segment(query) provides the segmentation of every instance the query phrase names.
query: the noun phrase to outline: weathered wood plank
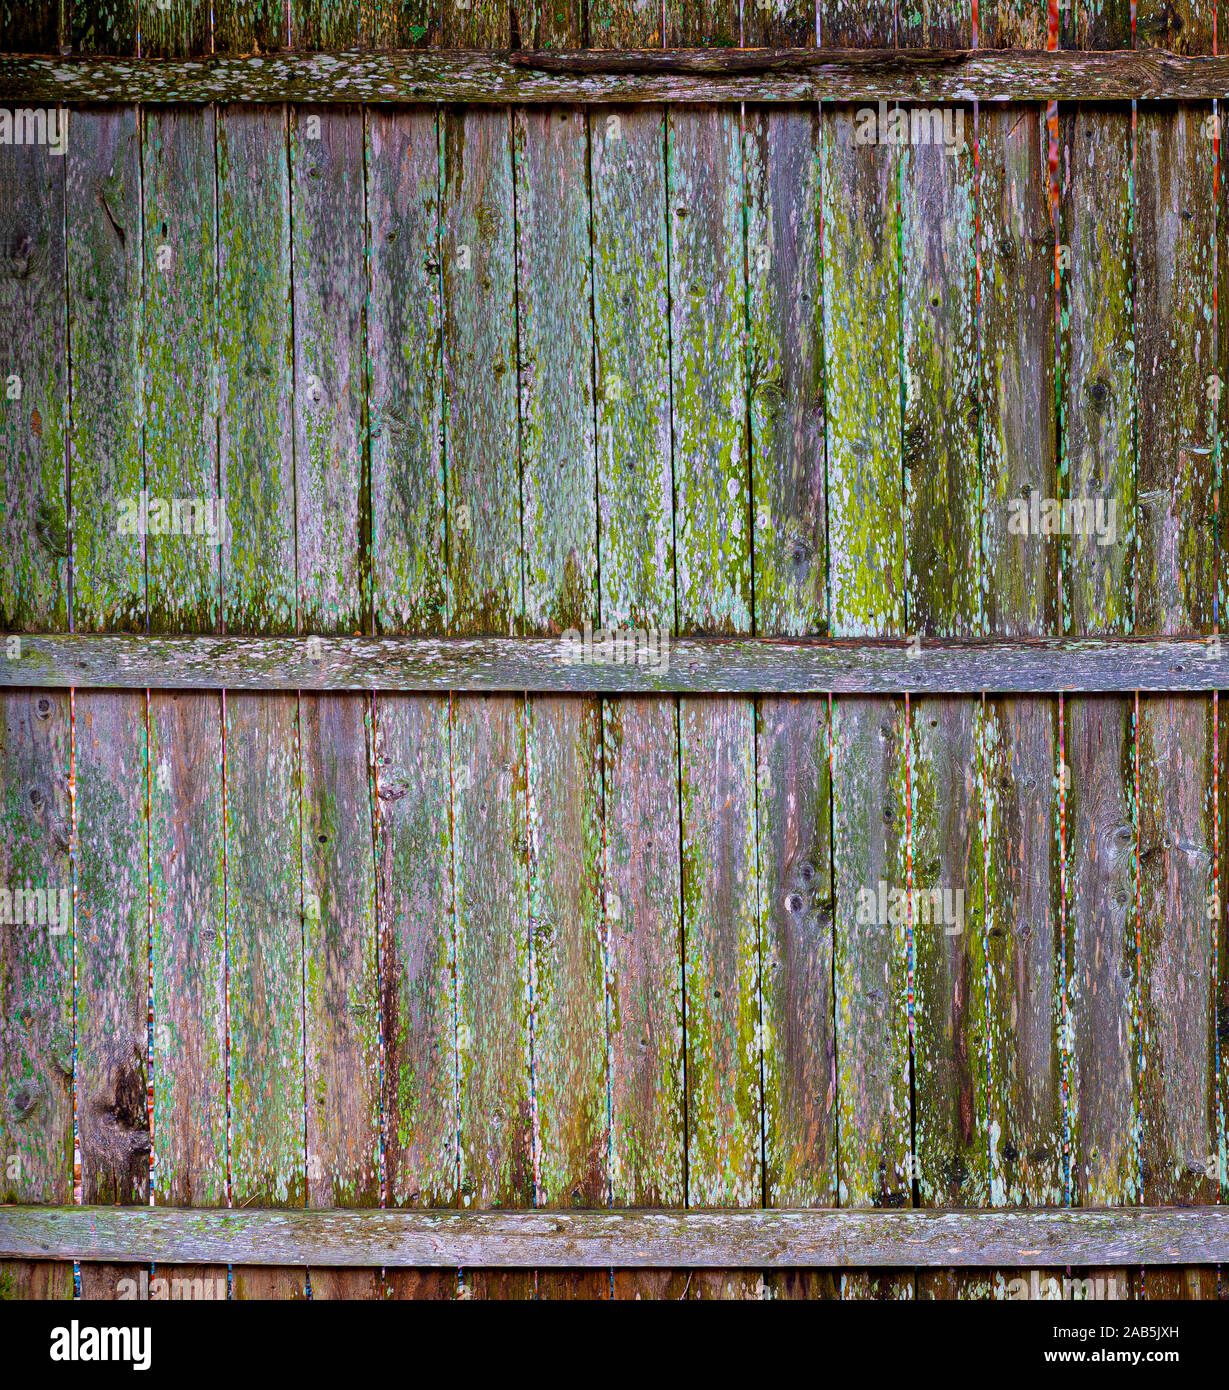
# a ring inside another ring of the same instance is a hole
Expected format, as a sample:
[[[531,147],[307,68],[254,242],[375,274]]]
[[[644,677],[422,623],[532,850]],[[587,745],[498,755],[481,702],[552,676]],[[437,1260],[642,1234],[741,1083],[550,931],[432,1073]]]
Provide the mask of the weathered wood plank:
[[[89,1261],[127,1258],[204,1262],[232,1256],[250,1264],[275,1265],[288,1260],[335,1266],[456,1266],[517,1269],[533,1267],[674,1266],[891,1268],[904,1262],[925,1267],[948,1266],[956,1254],[969,1266],[1136,1265],[1214,1263],[1229,1258],[1229,1208],[1118,1208],[1109,1210],[911,1211],[794,1210],[508,1212],[250,1209],[229,1211],[97,1207],[3,1206],[0,1210],[0,1258],[45,1258],[49,1254]]]
[[[439,27],[439,0],[359,0],[359,45],[377,49],[404,49],[432,45],[437,42]]]
[[[151,1137],[157,1160],[153,1168],[153,1199],[158,1205],[224,1206],[227,1192],[227,1048],[226,945],[221,706],[216,695],[150,693],[150,809],[152,918],[153,1110]]]
[[[285,110],[281,108],[221,109],[218,114],[218,259],[219,271],[220,481],[227,504],[227,531],[223,542],[224,618],[228,631],[293,632],[296,599],[290,201]]]
[[[900,331],[897,149],[889,144],[856,145],[854,112],[843,107],[822,111],[824,250],[823,301],[827,437],[827,474],[830,631],[843,636],[896,635],[904,631],[905,607],[900,380]]]
[[[81,693],[75,699],[74,729],[78,862],[75,928],[76,990],[76,1107],[84,1201],[132,1204],[148,1202],[150,1141],[147,1098],[148,908],[146,807],[147,755],[146,701],[143,693]],[[131,1272],[121,1267],[100,1266],[82,1273],[82,1295],[91,1298],[115,1298],[117,1280]]]
[[[73,52],[77,53],[134,55],[138,49],[137,39],[141,0],[91,0],[91,3],[74,3],[68,11],[69,17],[65,26]]]
[[[746,428],[745,284],[742,224],[742,164],[738,115],[730,108],[711,107],[667,113],[667,174],[670,215],[670,325],[678,626],[680,632],[728,634],[751,631],[750,504]]]
[[[141,54],[143,58],[175,59],[207,54],[212,51],[213,34],[212,7],[210,0],[137,0],[140,12]]]
[[[587,648],[579,631],[572,647],[552,638],[426,638],[406,639],[298,638],[79,636],[21,636],[21,657],[6,657],[0,646],[0,686],[180,688],[527,691],[567,693],[816,693],[859,694],[1099,691],[1209,691],[1229,685],[1229,659],[1211,638],[1106,639],[1082,638],[966,642],[926,641],[916,653],[904,642],[682,638],[659,647],[657,630],[639,639],[644,664],[613,664],[614,643],[597,632]]]
[[[1037,108],[1013,106],[978,113],[979,177],[978,181],[981,339],[982,594],[985,631],[996,636],[1050,634],[1059,632],[1059,546],[1042,537],[1022,533],[1012,517],[1032,498],[1058,497],[1055,388],[1054,231],[1050,216],[1045,122]]]
[[[147,601],[150,631],[217,631],[221,604],[221,504],[218,487],[218,410],[215,347],[217,339],[217,238],[215,114],[212,110],[146,111],[143,116],[143,336],[144,426],[145,488],[151,499],[163,499],[171,514],[159,516],[159,533],[146,536]]]
[[[446,49],[507,49],[509,42],[512,7],[500,0],[447,0],[440,0],[440,47]]]
[[[544,635],[577,626],[596,613],[597,551],[593,335],[587,118],[579,108],[516,112],[513,123],[516,193],[516,313],[519,401],[525,628]]]
[[[69,1203],[73,1194],[73,932],[69,851],[69,697],[18,689],[5,694],[0,731],[0,877],[6,921],[0,928],[0,1153],[4,1165],[0,1201]],[[0,1297],[72,1297],[72,1267],[16,1262],[0,1269]],[[21,924],[15,921],[13,894],[23,890]],[[38,890],[44,892],[45,920],[37,922]]]
[[[250,54],[265,55],[258,61],[269,61],[269,55],[285,52],[287,41],[285,0],[213,0],[214,30],[214,51],[219,54]]]
[[[230,1173],[233,1202],[300,1207],[308,1196],[304,1146],[304,934],[300,850],[300,796],[296,698],[232,693],[226,699],[227,920],[229,924]],[[235,1296],[262,1297],[273,1291],[302,1294],[302,1277],[283,1270],[263,1275],[235,1269]]]
[[[741,45],[749,48],[796,47],[812,47],[817,44],[820,6],[817,0],[747,0],[742,7],[742,22]]]
[[[442,417],[438,130],[435,112],[416,109],[393,113],[367,112],[367,210],[370,287],[367,320],[368,399],[371,505],[371,541],[374,631],[407,633],[443,631],[446,582],[444,479],[441,439]]]
[[[370,607],[365,568],[370,520],[364,452],[364,310],[366,294],[363,115],[357,108],[296,107],[290,117],[290,186],[293,211],[292,242],[293,285],[295,554],[297,558],[299,631],[356,632],[364,630]]]
[[[18,53],[56,52],[59,48],[63,8],[59,0],[7,0],[0,10],[0,51]]]
[[[746,114],[745,156],[750,429],[752,492],[755,631],[773,636],[824,633],[827,629],[827,552],[825,462],[819,119],[815,110],[751,108]]]
[[[69,350],[71,361],[72,604],[76,631],[143,630],[145,623],[145,536],[120,532],[120,523],[138,504],[144,484],[140,374],[141,287],[142,281],[140,136],[136,107],[128,106],[105,112],[85,112],[74,117],[67,159]]]
[[[818,0],[821,42],[826,46],[858,50],[896,48],[896,5],[892,0],[848,0]]]
[[[460,633],[512,633],[521,614],[521,525],[518,466],[514,212],[510,117],[503,111],[446,112],[442,114],[442,208],[444,408],[447,461],[447,539],[450,631]]]
[[[758,702],[757,749],[757,839],[762,997],[764,1204],[775,1207],[836,1206],[838,1193],[837,1066],[833,990],[834,912],[831,846],[831,752],[828,701],[819,698],[789,699],[766,698]],[[836,1297],[840,1289],[832,1278],[799,1272],[784,1274],[765,1274],[766,1295],[779,1298]]]
[[[68,605],[68,530],[67,525],[68,375],[65,279],[65,158],[36,143],[0,147],[0,186],[5,189],[4,207],[0,211],[0,236],[4,250],[0,266],[0,466],[3,470],[4,496],[0,527],[5,562],[0,568],[0,619],[7,628],[66,628]]]
[[[590,45],[597,50],[622,50],[635,47],[661,48],[663,40],[662,27],[663,5],[660,0],[587,0],[587,15]]]
[[[222,12],[216,24],[217,58],[155,63],[128,58],[0,56],[0,100],[44,104],[138,101],[145,103],[276,103],[304,99],[326,104],[432,102],[503,105],[592,103],[707,104],[722,102],[904,101],[931,104],[951,101],[1096,103],[1130,101],[1210,101],[1229,85],[1229,57],[1177,57],[1160,52],[931,50],[884,53],[822,49],[746,50],[714,47],[695,51],[468,53],[435,49],[317,54],[276,51],[280,40],[256,56],[238,56],[253,43],[236,36],[235,27]],[[247,17],[260,17],[260,7],[243,7]]]
[[[671,632],[674,627],[674,510],[671,462],[670,345],[664,111],[616,107],[589,113],[590,133],[600,566],[604,623],[641,625]]]
[[[339,50],[351,47],[357,41],[360,19],[360,6],[357,0],[288,0],[286,8],[288,26],[288,42],[290,47],[310,51],[324,51]]]
[[[412,698],[381,696],[376,703],[376,788],[378,807],[378,899],[380,915],[382,1006],[385,1053],[383,1103],[387,1198],[389,1206],[457,1205],[456,1028],[454,1017],[454,959],[450,821],[449,707],[447,697]]]
[[[368,718],[371,703],[356,695],[303,696],[300,709],[301,826],[304,920],[307,1189],[310,1206],[378,1206],[380,1197],[379,1003],[377,993],[374,850],[369,789]]]

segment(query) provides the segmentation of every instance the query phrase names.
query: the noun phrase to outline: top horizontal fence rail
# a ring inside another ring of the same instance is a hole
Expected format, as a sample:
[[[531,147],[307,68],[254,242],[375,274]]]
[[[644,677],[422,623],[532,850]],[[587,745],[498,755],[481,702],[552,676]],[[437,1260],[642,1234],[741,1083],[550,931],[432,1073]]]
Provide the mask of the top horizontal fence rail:
[[[877,100],[920,101],[1202,101],[1229,95],[1229,56],[1176,56],[1161,51],[1129,52],[958,50],[708,49],[567,52],[362,51],[203,57],[182,60],[33,56],[0,56],[0,100],[48,103],[126,102],[199,104],[213,102],[410,103],[490,104],[775,102]]]
[[[0,640],[0,686],[38,687],[293,690],[520,691],[583,694],[711,693],[718,694],[944,694],[1160,691],[1208,691],[1229,688],[1229,649],[1219,638],[994,640],[977,642],[796,640],[765,638],[670,638],[654,631],[588,629],[554,638],[413,638],[16,635]]]

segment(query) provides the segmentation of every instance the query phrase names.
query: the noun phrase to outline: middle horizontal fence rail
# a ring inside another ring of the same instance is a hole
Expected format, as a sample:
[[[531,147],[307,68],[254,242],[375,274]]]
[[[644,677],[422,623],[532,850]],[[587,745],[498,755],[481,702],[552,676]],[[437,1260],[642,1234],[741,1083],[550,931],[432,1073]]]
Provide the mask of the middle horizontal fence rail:
[[[70,1258],[92,1262],[219,1263],[345,1267],[784,1268],[795,1267],[1096,1266],[1217,1263],[1229,1259],[1229,1212],[1227,1208],[979,1211],[729,1210],[651,1211],[245,1210],[0,1207],[0,1258]]]
[[[846,101],[1187,101],[1215,99],[1229,89],[1229,56],[1175,56],[1159,51],[1108,52],[984,50],[873,51],[812,49],[710,50],[500,52],[410,51],[269,54],[172,60],[24,56],[0,57],[0,99],[58,102],[208,103],[308,101],[315,103],[445,102],[450,104],[659,103]]]
[[[524,691],[569,694],[943,694],[1159,691],[1211,691],[1229,687],[1229,655],[1219,638],[990,640],[986,641],[819,641],[743,638],[671,638],[628,630],[600,631],[557,638],[419,638],[135,636],[33,635],[7,638],[8,656],[0,655],[0,687],[206,689],[464,692]]]

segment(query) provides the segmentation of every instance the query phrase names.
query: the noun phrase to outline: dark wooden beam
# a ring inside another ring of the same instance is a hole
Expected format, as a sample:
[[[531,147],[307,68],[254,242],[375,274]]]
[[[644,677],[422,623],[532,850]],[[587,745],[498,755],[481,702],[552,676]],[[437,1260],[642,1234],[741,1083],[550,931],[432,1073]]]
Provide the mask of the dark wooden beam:
[[[0,102],[34,104],[85,103],[328,102],[512,104],[753,101],[766,102],[899,100],[921,102],[1061,100],[1071,102],[1209,100],[1229,93],[1229,56],[1174,56],[1157,50],[1112,52],[981,50],[880,51],[707,49],[694,51],[470,52],[431,50],[214,56],[180,60],[11,55],[0,57]]]
[[[19,1259],[339,1267],[687,1267],[732,1268],[841,1267],[981,1267],[1209,1265],[1229,1260],[1229,1208],[1120,1208],[1109,1210],[1034,1209],[959,1211],[930,1210],[504,1211],[203,1209],[0,1206],[0,1259]]]
[[[1214,639],[1049,639],[972,642],[917,642],[691,638],[642,652],[643,660],[613,661],[595,638],[589,650],[563,638],[292,638],[104,635],[23,635],[18,657],[13,638],[0,637],[0,686],[36,687],[299,690],[511,691],[576,693],[718,693],[949,694],[1145,691],[1206,691],[1229,688],[1229,648]]]

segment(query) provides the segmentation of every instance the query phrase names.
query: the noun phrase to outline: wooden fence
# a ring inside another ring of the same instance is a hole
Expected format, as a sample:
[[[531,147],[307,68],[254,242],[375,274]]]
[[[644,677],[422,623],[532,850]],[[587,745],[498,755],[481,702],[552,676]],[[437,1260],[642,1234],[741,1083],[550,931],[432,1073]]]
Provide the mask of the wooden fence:
[[[27,1295],[115,1297],[152,1262],[243,1297],[1013,1297],[1064,1271],[1140,1297],[1220,1294],[1229,1092],[1229,954],[1219,852],[1226,819],[1221,477],[1225,207],[1210,7],[1036,6],[752,5],[422,6],[407,4],[1,4],[0,89],[27,142],[0,145],[0,382],[4,382],[0,675],[0,1040],[0,1289]],[[681,57],[571,51],[719,46]],[[917,46],[918,58],[798,52]]]

